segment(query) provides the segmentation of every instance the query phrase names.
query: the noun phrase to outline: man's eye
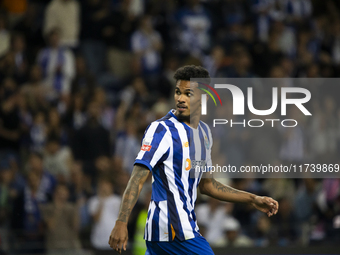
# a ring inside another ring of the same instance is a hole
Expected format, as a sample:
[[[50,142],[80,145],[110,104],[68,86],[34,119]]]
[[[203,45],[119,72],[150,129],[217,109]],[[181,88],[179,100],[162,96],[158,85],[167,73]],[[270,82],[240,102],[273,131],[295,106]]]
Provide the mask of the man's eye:
[[[180,91],[178,91],[174,92],[178,95],[180,95]]]
[[[190,97],[194,94],[191,93],[187,93],[188,97]]]

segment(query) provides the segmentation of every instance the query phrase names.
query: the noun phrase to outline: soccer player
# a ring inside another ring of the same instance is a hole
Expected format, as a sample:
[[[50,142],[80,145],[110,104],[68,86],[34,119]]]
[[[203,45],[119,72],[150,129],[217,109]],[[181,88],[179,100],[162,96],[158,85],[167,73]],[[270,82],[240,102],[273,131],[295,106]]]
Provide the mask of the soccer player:
[[[121,254],[122,248],[126,250],[128,236],[127,225],[129,216],[137,200],[144,183],[147,179],[150,171],[152,175],[152,197],[150,202],[144,236],[147,248],[146,255],[163,254],[201,254],[207,255],[214,254],[208,242],[201,235],[198,228],[194,209],[198,187],[201,193],[223,201],[247,203],[270,216],[277,214],[279,203],[272,198],[259,196],[224,185],[212,178],[205,178],[200,175],[191,177],[190,172],[195,171],[195,166],[212,166],[211,157],[212,137],[209,127],[200,120],[201,104],[201,91],[190,82],[190,78],[210,78],[207,70],[199,66],[190,65],[179,68],[173,76],[176,81],[175,96],[176,109],[171,111],[164,117],[151,123],[144,135],[141,149],[135,161],[134,168],[123,197],[118,218],[109,238],[109,245]]]

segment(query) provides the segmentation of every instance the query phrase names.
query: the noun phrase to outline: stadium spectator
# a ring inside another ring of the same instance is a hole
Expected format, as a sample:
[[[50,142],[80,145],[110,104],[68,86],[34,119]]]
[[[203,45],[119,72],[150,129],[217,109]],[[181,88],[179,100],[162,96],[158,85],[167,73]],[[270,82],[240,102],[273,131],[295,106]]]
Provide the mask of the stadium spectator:
[[[313,10],[312,1],[310,0],[300,0],[292,1],[294,0],[283,1],[281,0],[280,3],[282,7],[281,7],[284,13],[285,13],[285,17],[288,21],[293,22],[298,24],[304,22],[304,21],[309,19],[309,18],[312,14]]]
[[[255,246],[264,247],[266,247],[275,243],[277,239],[277,235],[275,233],[270,220],[267,218],[260,215],[257,219],[254,231],[254,235],[253,237]]]
[[[25,98],[26,101],[30,111],[36,112],[37,111],[41,108],[45,109],[48,108],[47,103],[49,100],[53,95],[53,91],[51,87],[46,86],[46,85],[43,80],[42,75],[42,70],[40,66],[38,65],[33,65],[31,68],[29,77],[28,81],[21,86],[20,91]]]
[[[163,48],[162,39],[159,33],[154,30],[152,23],[152,18],[149,16],[145,16],[141,18],[140,25],[139,29],[132,34],[131,39],[131,44],[137,66],[139,66],[140,74],[144,75],[146,80],[147,80],[147,84],[151,84],[152,88],[156,88],[156,85],[158,76],[154,76],[160,73],[162,63],[160,54]]]
[[[300,224],[307,223],[313,215],[314,214],[314,210],[315,200],[321,188],[317,179],[304,179],[297,192],[295,200],[295,212],[297,219]]]
[[[72,92],[73,94],[77,93],[81,93],[82,95],[83,96],[87,98],[92,96],[93,94],[94,89],[97,84],[96,85],[96,80],[94,76],[91,73],[86,64],[85,59],[85,58],[80,55],[79,54],[76,58],[76,74],[73,80],[72,87]]]
[[[48,196],[51,195],[52,190],[47,189],[45,186],[49,184],[47,178],[42,177],[35,171],[29,171],[27,178],[27,182],[23,191],[14,202],[13,209],[17,214],[11,216],[11,226],[14,231],[16,241],[20,241],[19,251],[22,253],[38,254],[43,253],[45,249],[44,242],[44,229],[39,206],[40,204],[48,202]]]
[[[186,6],[180,9],[176,12],[174,17],[176,25],[178,40],[176,40],[176,43],[182,52],[187,54],[191,54],[195,56],[200,56],[202,52],[209,50],[211,46],[210,31],[212,25],[211,18],[206,9],[203,5],[201,5],[199,0],[186,0]]]
[[[282,246],[290,246],[295,244],[298,239],[298,232],[297,221],[294,213],[292,209],[292,203],[291,199],[287,196],[287,198],[283,198],[279,199],[280,205],[280,211],[277,215],[279,216],[274,219],[273,220],[273,227],[274,225],[277,232],[277,245]]]
[[[23,190],[25,185],[25,180],[21,171],[20,172],[20,168],[21,164],[19,155],[14,154],[10,154],[6,157],[9,163],[11,171],[10,193],[11,199],[15,199]]]
[[[65,114],[65,122],[69,129],[69,133],[72,138],[73,135],[73,131],[77,130],[83,127],[86,123],[87,119],[85,111],[85,104],[83,95],[79,93],[75,93],[77,94],[73,95],[72,101],[70,106]]]
[[[10,48],[10,32],[8,31],[7,24],[7,20],[5,14],[0,13],[0,57],[4,56]]]
[[[175,88],[175,83],[172,77],[173,77],[174,73],[179,67],[179,59],[175,56],[170,56],[165,62],[165,66],[163,72],[160,77],[159,83],[163,85],[161,90],[160,91],[161,96],[168,100],[169,105],[174,105],[173,101],[173,97]]]
[[[59,44],[60,36],[60,30],[55,28],[50,30],[47,36],[48,46],[40,51],[38,55],[37,62],[41,66],[46,86],[52,87],[56,94],[54,98],[59,98],[59,96],[65,97],[67,98],[71,91],[71,82],[74,77],[75,73],[75,66],[74,57],[72,52],[66,48],[64,48]]]
[[[252,2],[252,10],[255,16],[255,17],[257,36],[261,42],[266,42],[268,39],[269,35],[270,23],[273,17],[278,16],[280,17],[282,15],[274,15],[277,14],[274,9],[276,9],[278,0],[271,1],[263,0],[257,0]],[[273,16],[271,15],[274,14]]]
[[[91,243],[97,252],[95,254],[103,254],[102,250],[107,251],[107,254],[112,253],[112,251],[108,243],[107,236],[109,236],[111,232],[111,227],[115,222],[118,217],[118,212],[120,205],[122,199],[118,196],[113,194],[113,185],[109,180],[105,179],[100,179],[97,184],[97,195],[90,198],[88,204],[90,213],[92,217],[94,224],[91,235]]]
[[[211,50],[211,54],[203,57],[202,60],[203,65],[212,75],[212,77],[216,76],[216,75],[219,71],[219,69],[224,67],[226,63],[225,58],[225,52],[222,46],[216,46]]]
[[[76,204],[79,209],[79,227],[80,235],[85,236],[89,234],[89,230],[91,226],[91,218],[89,212],[87,203],[89,198],[93,195],[93,187],[91,181],[91,179],[84,175],[83,170],[83,165],[79,162],[73,162],[71,169],[71,177],[68,186],[70,192],[70,196],[69,201],[72,203]]]
[[[87,166],[84,169],[84,173],[92,177],[96,175],[94,168],[94,163],[97,158],[101,156],[110,156],[110,141],[109,132],[104,128],[100,122],[101,109],[99,104],[93,101],[89,103],[87,110],[88,115],[87,122],[81,129],[75,131],[72,147],[75,160],[80,160]]]
[[[97,76],[105,71],[106,57],[106,45],[104,39],[106,33],[114,33],[114,29],[110,27],[110,9],[107,5],[105,1],[101,0],[86,0],[81,6],[81,40],[81,49],[85,59],[87,65],[92,73]],[[109,29],[108,28],[112,30],[106,31]]]
[[[279,45],[280,50],[287,56],[290,57],[294,57],[296,53],[297,49],[297,44],[295,35],[295,31],[291,28],[287,26],[281,21],[276,21],[272,24],[271,28],[273,31],[274,29],[277,34],[277,38]]]
[[[137,123],[132,119],[126,120],[126,122],[123,130],[118,130],[119,132],[117,135],[116,143],[115,158],[115,162],[118,163],[118,169],[120,165],[122,169],[131,175],[132,170],[131,163],[133,163],[135,159],[134,155],[139,152],[140,143],[138,135],[138,128]]]
[[[247,236],[242,234],[241,231],[239,222],[236,219],[232,218],[227,218],[222,224],[224,228],[225,233],[224,237],[225,239],[221,241],[220,245],[224,244],[222,245],[229,247],[251,247],[254,245],[252,240],[248,237]]]
[[[42,218],[46,226],[46,246],[47,254],[55,255],[60,254],[82,254],[80,250],[81,246],[80,241],[78,236],[79,220],[78,209],[75,205],[68,202],[69,191],[66,185],[58,184],[55,189],[52,203],[45,204],[40,206]]]
[[[51,31],[53,31],[57,27],[60,31],[60,45],[66,47],[75,48],[79,45],[80,23],[80,9],[78,1],[74,0],[52,0],[46,8],[45,13],[45,19],[44,26],[43,30],[45,35],[50,35]]]
[[[71,179],[69,183],[70,198],[69,200],[74,203],[80,203],[82,206],[85,201],[86,203],[86,199],[93,195],[93,188],[91,184],[91,180],[84,175],[83,171],[83,167],[81,163],[79,162],[73,162],[72,166],[71,167]]]
[[[96,87],[94,91],[93,97],[93,101],[97,103],[98,103],[99,106],[101,111],[100,121],[104,128],[110,131],[111,131],[114,124],[115,115],[115,111],[108,101],[108,98],[106,93],[104,89],[100,87]]]
[[[317,200],[318,207],[317,212],[318,218],[317,222],[318,226],[316,229],[321,229],[324,234],[324,239],[328,239],[335,240],[339,235],[338,228],[336,222],[337,216],[340,212],[339,206],[340,202],[340,179],[324,179],[322,182],[322,189],[318,197],[318,202]]]
[[[65,183],[69,182],[71,169],[73,159],[71,151],[69,147],[65,146],[61,146],[59,137],[54,135],[50,135],[47,140],[46,147],[45,145],[43,164],[46,171],[53,175],[58,181],[58,183]]]
[[[29,64],[35,63],[34,62],[38,51],[44,44],[42,30],[42,25],[39,14],[40,14],[40,9],[38,4],[30,1],[27,4],[27,11],[25,12],[23,17],[19,19],[17,24],[14,26],[13,30],[18,33],[22,34],[25,38],[26,45],[28,50],[26,52]]]
[[[48,114],[48,119],[47,134],[48,136],[52,136],[59,137],[61,145],[68,145],[68,135],[66,129],[65,129],[61,120],[61,117],[58,111],[60,109],[60,111],[64,111],[66,110],[62,109],[61,110],[59,106],[59,109],[55,108],[50,108]]]
[[[42,154],[36,153],[31,153],[28,160],[27,169],[30,172],[34,172],[37,176],[39,179],[39,191],[38,195],[40,200],[43,202],[50,201],[56,185],[56,181],[54,176],[53,176],[44,169],[43,162],[43,158]]]
[[[106,36],[106,41],[108,45],[107,62],[109,70],[113,73],[115,77],[121,78],[125,78],[129,77],[129,75],[138,73],[132,65],[131,39],[131,34],[135,31],[136,27],[136,23],[137,17],[130,14],[129,1],[123,1],[120,9],[114,9],[112,14],[110,17],[110,22],[109,31],[113,31],[111,34]]]
[[[252,60],[250,55],[249,53],[243,46],[239,45],[234,45],[234,47],[232,55],[232,64],[223,68],[220,69],[217,75],[220,77],[242,78],[249,78],[254,77],[254,75],[251,69],[252,64]],[[241,89],[245,90],[242,86]]]
[[[135,17],[139,17],[143,15],[144,11],[144,0],[140,1],[136,0],[132,0],[125,3],[127,6],[129,16]]]
[[[45,117],[42,111],[38,111],[33,117],[33,121],[32,125],[30,129],[30,134],[31,147],[30,145],[31,150],[37,152],[42,153],[46,142],[47,136],[47,128],[46,124]]]
[[[142,77],[137,77],[132,80],[131,85],[127,86],[121,93],[120,100],[121,98],[120,106],[117,108],[122,110],[123,112],[130,111],[132,107],[135,103],[139,103],[140,104],[142,108],[146,108],[147,106],[151,104],[154,99],[152,99],[150,94],[152,93],[147,87],[145,81]]]
[[[11,42],[11,46],[10,50],[5,58],[7,57],[12,59],[11,62],[13,65],[11,72],[12,72],[13,76],[18,84],[21,84],[27,80],[28,70],[28,63],[26,51],[26,45],[25,38],[20,34],[12,34]]]
[[[95,163],[95,167],[96,175],[99,177],[97,178],[101,178],[101,176],[110,176],[113,174],[112,163],[110,158],[106,156],[100,156],[96,158]]]
[[[18,107],[18,99],[17,86],[12,78],[8,77],[3,82],[1,90],[0,114],[0,154],[10,152],[19,153],[20,139],[21,134],[20,121]]]
[[[196,212],[197,220],[201,227],[203,232],[206,239],[212,246],[219,245],[220,240],[223,235],[224,231],[224,227],[223,222],[225,222],[230,216],[233,206],[228,205],[228,207],[220,201],[213,198],[208,198],[208,203],[197,206]]]

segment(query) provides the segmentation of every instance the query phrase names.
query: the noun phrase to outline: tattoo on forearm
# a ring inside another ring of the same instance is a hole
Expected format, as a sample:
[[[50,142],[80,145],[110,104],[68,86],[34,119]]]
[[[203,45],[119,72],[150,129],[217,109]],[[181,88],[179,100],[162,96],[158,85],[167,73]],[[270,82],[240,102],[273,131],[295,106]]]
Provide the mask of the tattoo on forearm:
[[[235,194],[240,192],[239,191],[235,189],[228,186],[224,185],[212,178],[212,181],[213,187],[219,191],[229,193]]]
[[[123,195],[123,199],[120,208],[119,215],[117,220],[124,222],[127,222],[130,214],[138,198],[140,190],[139,189],[140,180],[146,178],[149,174],[150,173],[148,169],[142,166],[136,165],[135,166],[130,179],[128,183],[127,187]]]

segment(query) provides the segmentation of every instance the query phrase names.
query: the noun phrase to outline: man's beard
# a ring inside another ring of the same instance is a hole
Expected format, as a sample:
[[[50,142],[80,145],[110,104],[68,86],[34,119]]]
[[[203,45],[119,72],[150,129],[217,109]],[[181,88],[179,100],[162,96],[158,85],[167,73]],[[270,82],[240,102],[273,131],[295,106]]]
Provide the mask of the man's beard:
[[[177,117],[179,121],[184,122],[186,122],[190,123],[190,115],[184,116],[186,115],[182,115],[181,113],[178,113]]]

